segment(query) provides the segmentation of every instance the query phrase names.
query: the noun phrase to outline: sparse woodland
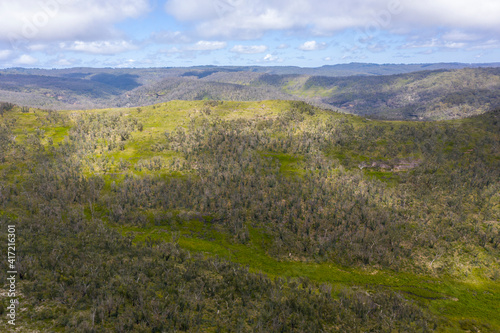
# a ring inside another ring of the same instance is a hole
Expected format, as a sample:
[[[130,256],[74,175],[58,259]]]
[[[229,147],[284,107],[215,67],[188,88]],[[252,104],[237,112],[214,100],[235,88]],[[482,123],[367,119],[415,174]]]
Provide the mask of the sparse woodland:
[[[18,267],[24,312],[20,321],[41,331],[97,332],[424,332],[447,329],[492,332],[500,328],[491,305],[497,303],[500,280],[500,112],[496,111],[461,120],[442,122],[390,122],[372,121],[322,110],[301,102],[281,102],[244,113],[245,104],[210,101],[192,104],[171,104],[118,110],[83,112],[59,112],[0,105],[0,215],[2,240],[8,223],[18,226]],[[331,267],[367,278],[365,282],[335,280],[334,273],[327,277],[262,271],[252,265],[251,256],[282,265]],[[217,255],[218,246],[237,249],[233,259]],[[409,275],[428,283],[421,289],[404,289],[414,282]],[[391,282],[372,280],[377,271],[387,272]],[[469,277],[482,281],[482,286],[467,285]],[[5,268],[1,267],[0,278],[5,281]],[[162,117],[172,117],[168,127]],[[141,237],[153,228],[157,233]]]

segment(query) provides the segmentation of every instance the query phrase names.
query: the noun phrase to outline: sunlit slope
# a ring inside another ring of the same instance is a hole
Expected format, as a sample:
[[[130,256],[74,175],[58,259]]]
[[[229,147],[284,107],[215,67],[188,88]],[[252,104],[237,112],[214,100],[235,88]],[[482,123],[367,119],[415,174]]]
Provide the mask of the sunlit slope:
[[[413,331],[494,331],[500,328],[494,307],[500,302],[499,237],[500,202],[499,167],[499,112],[461,120],[423,123],[375,121],[319,109],[300,102],[278,101],[241,102],[176,101],[147,107],[82,111],[47,112],[39,110],[24,113],[16,107],[1,118],[1,222],[18,224],[20,244],[30,265],[20,267],[24,303],[33,315],[22,317],[27,326],[82,332],[87,325],[109,330],[119,324],[125,331],[156,328],[190,331],[218,329],[211,320],[219,310],[218,328],[252,330],[261,325],[264,331],[292,331],[292,327],[320,331],[392,330]],[[139,316],[140,298],[160,308],[147,307]],[[106,308],[106,292],[117,307]],[[214,255],[237,264],[220,264]],[[178,304],[176,310],[167,310],[167,304]],[[239,325],[232,308],[243,318]],[[153,319],[155,311],[162,313],[161,319]],[[291,300],[305,299],[308,306]],[[215,281],[222,281],[229,294]]]

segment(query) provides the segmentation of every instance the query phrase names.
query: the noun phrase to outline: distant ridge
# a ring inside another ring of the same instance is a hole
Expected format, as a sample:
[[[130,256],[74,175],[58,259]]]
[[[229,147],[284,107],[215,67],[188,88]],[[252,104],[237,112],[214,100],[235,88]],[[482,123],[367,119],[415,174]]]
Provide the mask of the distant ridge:
[[[289,66],[203,66],[168,68],[95,68],[37,69],[12,68],[0,70],[0,101],[13,103],[18,105],[48,109],[86,109],[120,107],[137,107],[175,100],[212,100],[235,101],[286,100],[301,100],[319,107],[375,118],[392,119],[430,120],[462,118],[500,108],[500,63],[469,64],[459,63],[415,64],[385,64],[351,63],[324,66],[316,68],[305,68]]]
[[[0,69],[0,73],[20,73],[38,75],[58,76],[62,73],[66,73],[86,71],[90,73],[97,73],[122,72],[130,74],[150,70],[173,71],[183,71],[196,70],[205,71],[209,70],[235,72],[247,72],[277,74],[283,75],[289,74],[338,77],[339,76],[370,75],[388,75],[401,74],[427,70],[450,70],[468,68],[495,68],[500,67],[500,62],[488,63],[460,63],[456,62],[444,63],[399,64],[388,63],[386,64],[366,63],[352,62],[353,63],[342,64],[326,65],[319,67],[275,66],[223,66],[209,65],[185,67],[134,68],[91,68],[79,67],[63,69],[29,69],[20,67]]]

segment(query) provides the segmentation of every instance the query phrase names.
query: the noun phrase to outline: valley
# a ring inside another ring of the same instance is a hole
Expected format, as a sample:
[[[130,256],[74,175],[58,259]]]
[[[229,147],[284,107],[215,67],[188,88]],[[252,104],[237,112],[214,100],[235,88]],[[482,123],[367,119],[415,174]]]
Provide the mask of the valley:
[[[56,110],[128,107],[137,107],[179,100],[256,101],[265,100],[300,100],[319,107],[376,119],[395,120],[435,120],[458,119],[487,112],[500,107],[500,70],[497,64],[487,64],[474,66],[462,64],[392,65],[355,64],[328,66],[317,68],[281,67],[221,67],[209,66],[178,68],[108,69],[80,68],[47,70],[39,69],[5,69],[0,71],[0,101],[9,102],[22,106]]]

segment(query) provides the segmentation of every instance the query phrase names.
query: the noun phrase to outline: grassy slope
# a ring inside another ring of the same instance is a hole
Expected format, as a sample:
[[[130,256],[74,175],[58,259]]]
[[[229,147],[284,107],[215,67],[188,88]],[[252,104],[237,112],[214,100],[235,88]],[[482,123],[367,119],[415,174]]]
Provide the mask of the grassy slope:
[[[442,276],[438,277],[383,270],[347,268],[328,263],[303,262],[296,258],[281,261],[268,256],[265,249],[272,243],[264,230],[251,229],[251,242],[245,245],[233,242],[231,238],[213,227],[197,221],[190,222],[141,228],[109,225],[109,227],[119,229],[123,234],[132,233],[138,242],[150,239],[171,240],[173,236],[177,238],[180,245],[190,251],[201,252],[226,258],[243,265],[247,265],[254,271],[260,271],[273,276],[293,277],[306,276],[316,281],[332,283],[339,291],[344,285],[369,287],[381,285],[402,292],[422,305],[429,308],[437,315],[441,315],[450,320],[447,330],[451,332],[465,330],[469,325],[467,320],[475,320],[494,329],[500,330],[500,319],[496,310],[500,301],[500,284],[484,278],[480,270],[461,278]],[[174,130],[178,125],[185,126],[190,118],[207,106],[201,101],[186,102],[174,101],[154,106],[142,107],[140,111],[136,108],[81,111],[63,111],[69,115],[85,112],[104,113],[121,113],[139,118],[144,125],[144,131],[133,133],[133,137],[122,151],[111,153],[107,156],[117,161],[121,159],[131,163],[127,171],[111,170],[106,177],[109,181],[120,181],[120,174],[135,173],[134,167],[139,161],[159,155],[167,161],[177,155],[172,152],[155,153],[149,148],[162,138],[164,132]],[[277,101],[265,101],[261,102],[228,102],[210,109],[224,119],[249,118],[259,115],[263,117],[272,117],[280,112],[289,108],[289,102]],[[35,113],[24,114],[17,112],[6,115],[6,119],[16,118],[16,140],[21,143],[36,127],[45,130],[44,145],[48,145],[48,138],[52,138],[55,143],[62,142],[72,124],[58,125],[42,124]],[[281,172],[290,174],[300,173],[300,156],[285,156],[269,152],[262,152],[263,155],[278,158],[281,162]],[[336,159],[346,155],[361,161],[366,157],[351,151],[331,152]],[[378,174],[368,170],[366,175],[381,178],[387,176],[397,184],[397,177],[389,172]],[[367,121],[356,116],[338,116],[347,117],[355,127],[365,125]],[[314,116],[320,120],[331,114],[323,110]],[[381,126],[398,125],[403,124],[398,122],[380,122]],[[11,180],[22,174],[13,171],[8,175]],[[163,174],[165,170],[138,173],[152,173]],[[460,122],[474,122],[468,119]],[[403,123],[411,127],[413,123]]]

